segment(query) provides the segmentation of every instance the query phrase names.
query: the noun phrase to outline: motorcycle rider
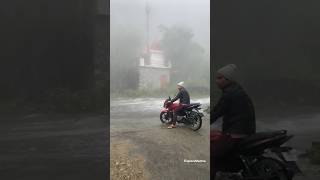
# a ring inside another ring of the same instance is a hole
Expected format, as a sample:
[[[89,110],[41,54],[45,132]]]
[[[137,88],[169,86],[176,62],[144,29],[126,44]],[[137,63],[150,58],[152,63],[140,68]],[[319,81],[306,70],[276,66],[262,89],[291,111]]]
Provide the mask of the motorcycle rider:
[[[221,68],[217,71],[216,80],[215,80],[217,85],[222,91],[222,95],[211,113],[210,124],[214,123],[218,118],[223,117],[222,122],[222,133],[226,134],[228,138],[215,142],[211,142],[211,169],[212,175],[211,179],[214,179],[216,171],[215,164],[221,163],[220,159],[227,155],[232,149],[236,143],[246,136],[250,135],[255,133],[256,129],[255,117],[255,113],[253,104],[250,98],[245,91],[234,79],[235,72],[237,67],[233,64],[229,64]]]
[[[178,94],[170,101],[173,102],[179,99],[180,103],[180,106],[174,111],[173,115],[172,124],[168,126],[168,129],[176,128],[177,115],[183,110],[184,106],[190,104],[190,97],[188,91],[185,89],[183,80],[182,82],[177,83]]]

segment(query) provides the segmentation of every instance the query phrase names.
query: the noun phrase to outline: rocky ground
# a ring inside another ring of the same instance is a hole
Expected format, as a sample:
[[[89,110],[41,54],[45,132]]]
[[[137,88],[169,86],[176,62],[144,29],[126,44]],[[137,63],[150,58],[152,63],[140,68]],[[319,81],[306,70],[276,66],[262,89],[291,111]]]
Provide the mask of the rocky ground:
[[[149,176],[147,171],[145,167],[145,160],[143,156],[136,154],[131,154],[130,152],[134,150],[134,146],[129,140],[125,140],[113,138],[111,145],[111,153],[112,155],[110,160],[111,168],[111,179],[132,180],[147,180]]]

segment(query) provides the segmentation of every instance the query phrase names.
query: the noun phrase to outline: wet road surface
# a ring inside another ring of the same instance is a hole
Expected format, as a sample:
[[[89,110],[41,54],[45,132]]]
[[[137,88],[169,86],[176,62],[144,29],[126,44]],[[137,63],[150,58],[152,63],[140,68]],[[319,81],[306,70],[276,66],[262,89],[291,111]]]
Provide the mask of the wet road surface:
[[[181,124],[175,129],[167,129],[167,126],[162,124],[159,119],[159,115],[163,104],[163,99],[155,98],[139,99],[131,99],[127,100],[121,99],[115,99],[111,101],[111,121],[110,125],[111,137],[111,145],[113,141],[128,140],[135,148],[130,149],[129,157],[141,156],[144,160],[144,167],[143,171],[149,175],[147,179],[158,180],[171,180],[181,179],[208,180],[210,175],[209,164],[209,118],[207,114],[203,120],[203,125],[201,129],[195,132]],[[191,102],[201,102],[205,108],[209,103],[210,98],[203,98],[201,99],[191,99]],[[203,160],[207,162],[183,162],[186,160]],[[111,157],[114,156],[111,149]]]
[[[108,150],[108,134],[107,119],[106,115],[92,114],[65,115],[31,114],[23,115],[1,115],[0,138],[0,180],[68,180],[75,179],[79,180],[98,179],[104,180],[108,179],[107,170],[109,169]]]

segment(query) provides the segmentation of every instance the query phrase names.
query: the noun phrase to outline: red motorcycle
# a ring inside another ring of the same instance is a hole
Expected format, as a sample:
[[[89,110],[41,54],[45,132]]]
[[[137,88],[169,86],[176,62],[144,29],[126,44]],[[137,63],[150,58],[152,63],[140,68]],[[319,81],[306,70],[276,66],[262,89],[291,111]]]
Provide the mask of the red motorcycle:
[[[280,131],[266,132],[260,132],[242,139],[236,143],[232,151],[227,156],[222,158],[217,164],[210,164],[214,166],[218,172],[215,179],[226,179],[224,178],[235,180],[292,180],[293,176],[301,172],[296,163],[296,157],[292,158],[295,154],[289,153],[293,148],[282,145],[294,136],[292,135],[288,135],[286,130],[278,130]],[[219,143],[231,138],[231,136],[215,130],[211,130],[210,135],[210,141],[212,153]]]
[[[202,125],[202,118],[204,115],[198,110],[202,109],[200,108],[201,104],[199,103],[192,103],[187,105],[178,103],[171,102],[171,99],[169,95],[169,98],[164,101],[163,108],[160,113],[160,119],[162,123],[164,123],[168,124],[172,122],[173,117],[173,113],[177,108],[181,108],[181,110],[179,114],[177,114],[177,123],[182,123],[188,126],[193,130],[196,131],[200,129]]]

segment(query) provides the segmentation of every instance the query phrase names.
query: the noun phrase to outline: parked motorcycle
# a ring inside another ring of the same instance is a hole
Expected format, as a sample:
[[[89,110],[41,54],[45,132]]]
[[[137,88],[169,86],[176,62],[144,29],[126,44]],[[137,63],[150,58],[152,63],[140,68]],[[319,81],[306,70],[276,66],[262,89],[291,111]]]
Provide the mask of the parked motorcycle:
[[[217,172],[216,179],[246,180],[292,180],[294,175],[301,172],[296,162],[296,155],[290,152],[293,148],[282,145],[294,136],[292,135],[287,135],[287,130],[280,130],[281,131],[255,133],[257,134],[249,136],[237,142],[230,154],[225,157],[223,157],[221,163],[213,164]],[[218,131],[212,130],[210,136],[211,148],[214,148],[214,143],[227,137],[228,135]]]
[[[172,122],[173,117],[173,113],[177,108],[181,108],[181,106],[183,106],[180,114],[177,115],[177,123],[182,123],[188,126],[193,130],[196,131],[200,129],[202,125],[202,117],[205,115],[199,111],[201,108],[201,104],[199,103],[193,103],[186,105],[178,103],[171,102],[171,99],[169,95],[169,98],[164,101],[163,108],[160,113],[160,119],[162,123],[164,123],[168,124]]]

